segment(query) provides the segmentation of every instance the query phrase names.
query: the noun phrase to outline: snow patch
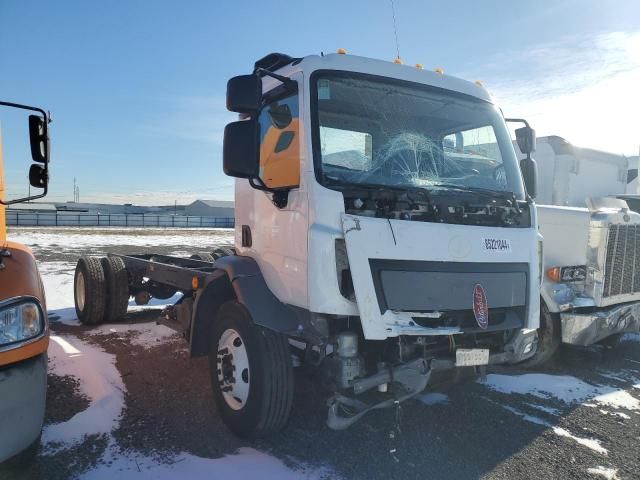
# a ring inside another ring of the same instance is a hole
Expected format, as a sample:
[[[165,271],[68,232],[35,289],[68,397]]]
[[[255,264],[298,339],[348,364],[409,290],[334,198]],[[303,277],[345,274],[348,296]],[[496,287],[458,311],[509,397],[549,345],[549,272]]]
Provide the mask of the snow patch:
[[[102,464],[81,476],[81,480],[111,480],[115,478],[125,478],[135,480],[174,480],[178,478],[193,480],[226,480],[230,478],[237,480],[261,479],[266,480],[313,480],[325,478],[336,478],[335,474],[326,469],[310,469],[302,467],[296,470],[290,469],[281,461],[274,457],[250,448],[240,448],[236,453],[215,459],[203,458],[184,453],[177,456],[170,463],[162,464],[146,457],[117,457],[109,459],[109,463]]]
[[[614,408],[623,408],[631,410],[640,410],[640,401],[623,390],[608,386],[595,386],[571,376],[561,375],[535,374],[512,375],[488,374],[485,381],[479,381],[494,391],[509,394],[529,394],[542,399],[548,399],[555,398],[565,403],[570,404],[589,402],[608,406]]]
[[[418,396],[417,399],[423,403],[427,405],[445,404],[448,403],[448,397],[446,394],[435,392],[431,392]]]
[[[90,401],[89,407],[65,422],[47,425],[43,428],[42,441],[46,448],[55,450],[58,448],[46,444],[60,443],[64,446],[71,446],[80,442],[88,435],[101,434],[110,434],[113,429],[117,427],[121,413],[124,407],[124,394],[125,388],[121,377],[115,366],[115,356],[74,337],[64,337],[52,335],[48,352],[51,371],[60,376],[70,375],[78,379],[80,392],[88,397]]]
[[[95,336],[108,335],[117,334],[120,338],[125,339],[131,344],[143,347],[147,349],[166,341],[179,338],[177,333],[173,330],[163,325],[156,324],[155,322],[147,322],[143,323],[135,323],[103,324],[91,330],[90,335]]]
[[[553,431],[558,435],[564,437],[572,439],[578,443],[599,453],[605,455],[609,454],[607,450],[601,446],[599,441],[594,439],[588,439],[575,436],[566,430],[560,427],[553,427]]]
[[[617,469],[609,468],[602,466],[598,466],[594,468],[588,468],[586,472],[603,477],[608,480],[620,480],[617,474],[618,470]]]
[[[607,450],[601,446],[599,441],[595,439],[589,439],[575,436],[565,429],[560,427],[554,426],[545,420],[538,417],[527,414],[515,408],[501,404],[490,399],[484,398],[487,400],[522,418],[525,421],[546,427],[551,427],[552,431],[557,435],[574,440],[576,442],[592,450],[604,455],[608,454]]]

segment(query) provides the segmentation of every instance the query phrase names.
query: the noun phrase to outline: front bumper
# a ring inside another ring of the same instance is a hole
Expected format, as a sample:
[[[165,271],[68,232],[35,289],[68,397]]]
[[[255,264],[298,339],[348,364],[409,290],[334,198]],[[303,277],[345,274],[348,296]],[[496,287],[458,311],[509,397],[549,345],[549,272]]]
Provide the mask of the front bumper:
[[[519,363],[532,357],[535,353],[537,349],[538,334],[536,329],[520,329],[504,347],[503,352],[490,353],[489,360],[489,365],[511,365]],[[435,372],[450,370],[455,368],[455,361],[451,359],[444,359],[436,358],[431,361],[431,369]]]
[[[44,418],[47,380],[47,358],[46,353],[18,363],[0,368],[0,462],[9,459],[31,445],[40,435]]]
[[[640,332],[640,302],[634,302],[605,308],[587,313],[575,312],[564,312],[560,314],[561,318],[562,342],[575,345],[586,346],[593,344],[614,334],[629,332]]]

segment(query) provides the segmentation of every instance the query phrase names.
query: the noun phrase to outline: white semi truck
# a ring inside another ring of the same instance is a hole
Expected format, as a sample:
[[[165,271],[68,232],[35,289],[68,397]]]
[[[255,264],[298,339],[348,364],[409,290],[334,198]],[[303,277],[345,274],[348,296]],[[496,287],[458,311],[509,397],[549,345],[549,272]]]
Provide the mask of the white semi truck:
[[[274,53],[256,62],[253,73],[230,79],[227,88],[227,108],[241,116],[224,130],[224,172],[235,178],[235,247],[190,259],[155,255],[111,255],[105,258],[81,257],[75,275],[76,310],[81,321],[91,324],[123,317],[130,295],[143,300],[153,296],[165,298],[180,290],[184,298],[164,314],[165,322],[185,334],[192,356],[209,355],[213,390],[221,416],[231,430],[242,436],[264,435],[284,427],[291,409],[293,390],[292,357],[316,369],[334,392],[330,402],[328,424],[333,428],[345,428],[371,409],[394,405],[423,391],[434,371],[491,364],[513,364],[531,357],[535,353],[539,318],[541,246],[535,210],[535,164],[529,157],[519,165],[503,117],[483,86],[419,68],[343,54],[294,58]],[[520,145],[527,151],[535,142],[534,132],[526,125],[518,130]]]
[[[630,209],[624,201],[613,197],[636,193],[637,158],[577,147],[557,135],[537,139],[536,158],[541,180],[538,185],[537,207],[539,227],[544,239],[544,272],[541,293],[541,317],[538,348],[535,356],[527,361],[529,367],[540,366],[551,359],[561,343],[584,346],[600,343],[611,346],[616,345],[624,332],[640,332],[640,215]]]

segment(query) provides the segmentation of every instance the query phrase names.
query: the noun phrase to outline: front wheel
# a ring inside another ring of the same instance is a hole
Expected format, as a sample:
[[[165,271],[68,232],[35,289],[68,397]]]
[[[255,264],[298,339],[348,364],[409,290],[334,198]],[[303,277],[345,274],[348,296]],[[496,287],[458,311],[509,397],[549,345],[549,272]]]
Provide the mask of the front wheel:
[[[540,327],[538,330],[538,343],[535,355],[521,363],[523,367],[531,369],[541,367],[550,361],[557,351],[561,343],[561,325],[560,316],[556,313],[550,312],[544,302],[541,302],[540,313]]]
[[[250,438],[262,437],[281,430],[285,425],[289,417],[293,399],[293,373],[287,337],[271,330],[256,325],[243,305],[235,301],[224,303],[220,309],[213,325],[212,340],[209,356],[210,374],[214,396],[223,421],[231,431],[241,437]]]

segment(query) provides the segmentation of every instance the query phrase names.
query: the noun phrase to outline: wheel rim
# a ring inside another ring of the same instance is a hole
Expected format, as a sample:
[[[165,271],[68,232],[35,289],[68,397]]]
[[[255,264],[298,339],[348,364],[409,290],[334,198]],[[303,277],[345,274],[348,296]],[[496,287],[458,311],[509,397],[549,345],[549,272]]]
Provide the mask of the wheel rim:
[[[244,341],[238,332],[233,329],[228,329],[223,332],[218,342],[217,363],[217,376],[220,388],[223,398],[229,407],[235,410],[239,410],[244,407],[248,398],[250,384],[249,365],[247,352]]]
[[[79,310],[82,311],[84,310],[85,302],[85,285],[83,272],[79,271],[76,277],[75,283],[76,299],[77,305]]]

